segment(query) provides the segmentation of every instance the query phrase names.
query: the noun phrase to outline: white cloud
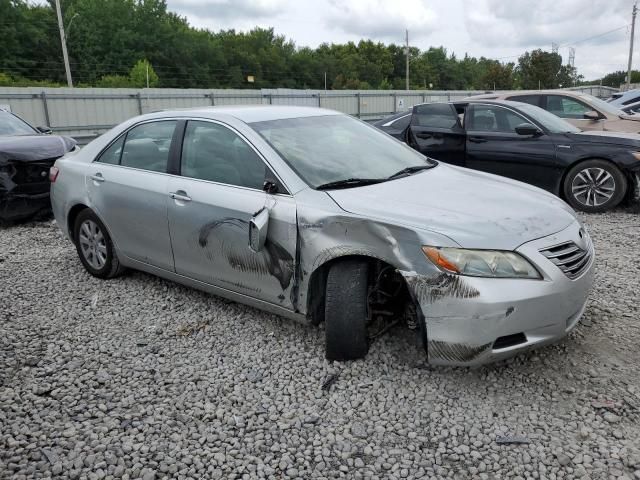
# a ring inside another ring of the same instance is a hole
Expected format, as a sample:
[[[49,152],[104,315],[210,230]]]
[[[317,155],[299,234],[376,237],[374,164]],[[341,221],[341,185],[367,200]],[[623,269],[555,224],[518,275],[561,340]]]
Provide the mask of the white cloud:
[[[275,32],[293,40],[297,45],[314,47],[324,42],[341,43],[366,38],[376,41],[399,44],[403,42],[405,28],[409,29],[411,44],[422,49],[441,45],[461,58],[465,53],[515,62],[524,51],[539,48],[550,50],[552,41],[561,45],[560,52],[566,62],[569,45],[576,48],[576,68],[587,78],[595,78],[612,71],[625,69],[629,35],[628,28],[633,0],[167,0],[169,9],[186,16],[192,25],[216,30],[225,29],[248,30],[254,26],[274,27]],[[640,69],[640,47],[638,45],[635,65]],[[598,35],[623,26],[616,32]]]
[[[394,1],[382,0],[352,0],[348,1],[334,0],[328,0],[329,7],[324,23],[329,28],[339,29],[346,33],[358,35],[367,38],[392,40],[397,42],[402,38],[405,29],[410,29],[412,36],[422,36],[432,33],[437,17],[436,11],[424,1],[418,0],[398,0]]]

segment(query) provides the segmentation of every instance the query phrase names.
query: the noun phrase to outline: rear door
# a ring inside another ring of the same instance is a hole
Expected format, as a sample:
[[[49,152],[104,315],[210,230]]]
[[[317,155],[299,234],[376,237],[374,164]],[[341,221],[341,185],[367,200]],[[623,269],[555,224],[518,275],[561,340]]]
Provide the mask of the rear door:
[[[414,106],[408,136],[408,144],[423,154],[441,161],[461,166],[465,166],[465,133],[460,122],[455,108],[452,104],[444,103],[434,103]]]
[[[167,172],[169,155],[178,120],[162,120],[142,123],[135,126],[116,140],[91,164],[86,182],[93,207],[106,225],[119,250],[128,257],[169,271],[173,271],[173,260],[167,220],[167,189],[169,177]]]
[[[210,284],[288,308],[292,308],[291,296],[294,282],[297,234],[295,201],[252,145],[236,131],[221,123],[202,120],[188,120],[184,135],[179,175],[170,177],[168,217],[174,256],[176,273]],[[269,211],[268,235],[264,248],[257,253],[249,248],[249,221],[264,209]],[[278,188],[277,194],[266,193],[263,188],[265,180],[272,181]]]
[[[520,135],[515,131],[515,127],[524,123],[532,123],[529,119],[513,109],[494,104],[473,104],[466,107],[465,124],[467,131],[467,167],[515,179],[553,191],[557,182],[557,176],[560,171],[555,152],[555,144],[552,138],[544,132],[540,136]]]

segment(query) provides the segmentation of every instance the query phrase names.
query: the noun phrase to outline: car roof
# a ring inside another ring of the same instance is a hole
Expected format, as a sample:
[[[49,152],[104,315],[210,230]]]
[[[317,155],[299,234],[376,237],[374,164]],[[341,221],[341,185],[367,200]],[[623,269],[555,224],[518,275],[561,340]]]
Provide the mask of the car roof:
[[[248,123],[306,117],[334,115],[343,115],[342,113],[332,110],[313,107],[296,106],[260,105],[234,105],[232,106],[222,106],[198,107],[183,109],[165,110],[151,114],[156,118],[168,116],[196,116],[204,118],[218,119],[221,116],[231,116],[243,122]]]
[[[465,99],[494,98],[498,98],[498,99],[512,96],[535,95],[556,95],[560,94],[575,97],[580,97],[585,95],[585,92],[570,90],[557,90],[550,89],[546,90],[518,90],[497,92],[468,97]]]
[[[529,107],[533,105],[522,102],[507,100],[485,98],[469,97],[469,98],[461,100],[446,102],[429,102],[418,104],[416,106],[420,105],[439,104],[450,104],[456,106],[462,106],[475,103],[490,104],[502,105],[506,106],[519,107],[525,106]]]

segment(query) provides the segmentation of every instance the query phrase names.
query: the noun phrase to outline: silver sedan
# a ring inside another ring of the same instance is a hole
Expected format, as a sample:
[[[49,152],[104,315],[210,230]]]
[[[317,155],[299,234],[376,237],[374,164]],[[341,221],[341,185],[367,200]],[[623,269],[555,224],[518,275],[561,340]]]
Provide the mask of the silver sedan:
[[[393,322],[402,322],[422,338],[430,363],[474,365],[510,356],[520,351],[560,339],[578,324],[592,283],[594,252],[590,238],[570,207],[556,197],[537,188],[497,176],[437,163],[362,122],[332,111],[299,107],[221,107],[156,113],[130,119],[86,146],[59,159],[50,171],[52,207],[58,224],[76,247],[81,262],[89,273],[100,278],[114,277],[127,268],[140,270],[298,320],[314,324],[325,323],[327,359],[340,360],[362,358],[367,352],[370,339]]]

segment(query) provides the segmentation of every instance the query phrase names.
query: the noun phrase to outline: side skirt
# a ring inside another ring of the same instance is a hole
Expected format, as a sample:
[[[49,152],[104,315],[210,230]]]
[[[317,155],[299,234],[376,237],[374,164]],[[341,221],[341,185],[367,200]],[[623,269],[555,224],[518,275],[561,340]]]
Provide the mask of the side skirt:
[[[305,315],[287,309],[281,306],[250,297],[246,295],[238,293],[197,280],[172,272],[132,259],[118,252],[118,257],[123,265],[130,268],[141,271],[199,290],[218,296],[271,313],[290,319],[303,324],[310,325],[311,323]]]

